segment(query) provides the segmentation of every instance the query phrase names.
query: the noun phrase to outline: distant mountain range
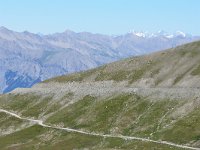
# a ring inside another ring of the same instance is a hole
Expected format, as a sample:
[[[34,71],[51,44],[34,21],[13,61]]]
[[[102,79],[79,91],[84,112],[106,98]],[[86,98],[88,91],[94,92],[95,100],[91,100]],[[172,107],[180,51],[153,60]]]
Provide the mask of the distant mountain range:
[[[199,40],[200,36],[193,36],[179,31],[174,34],[169,34],[162,31],[153,34],[142,32],[130,32],[126,34],[117,36],[111,36],[98,34],[94,34],[86,32],[77,33],[68,30],[62,33],[57,33],[49,35],[35,34],[26,31],[24,32],[14,32],[4,27],[0,27],[0,93],[6,93],[18,87],[30,87],[34,84],[43,80],[57,76],[74,72],[85,70],[99,66],[103,64],[111,62],[132,56],[140,55],[150,53],[156,51],[174,47],[186,43]]]

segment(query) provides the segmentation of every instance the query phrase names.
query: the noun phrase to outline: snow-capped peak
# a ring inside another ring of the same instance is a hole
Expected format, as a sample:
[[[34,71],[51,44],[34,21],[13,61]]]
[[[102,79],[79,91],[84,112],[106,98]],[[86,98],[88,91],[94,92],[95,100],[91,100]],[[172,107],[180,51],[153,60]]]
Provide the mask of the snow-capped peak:
[[[179,36],[186,37],[186,34],[184,32],[180,31],[176,31],[176,35]]]
[[[170,35],[166,35],[165,37],[170,39],[175,37],[174,36],[173,34],[168,34]]]
[[[145,33],[142,32],[138,32],[134,34],[137,36],[142,37],[146,37]]]
[[[181,31],[177,31],[174,33],[170,33],[166,32],[163,30],[159,30],[159,31],[154,33],[144,32],[140,32],[133,30],[132,29],[129,33],[139,37],[145,38],[160,37],[164,37],[169,39],[172,38],[180,36],[180,37],[184,37],[184,38],[190,34],[187,34]]]
[[[148,33],[147,32],[139,31],[141,32],[133,30],[128,33],[130,33],[139,37],[143,37],[144,38],[148,36]]]

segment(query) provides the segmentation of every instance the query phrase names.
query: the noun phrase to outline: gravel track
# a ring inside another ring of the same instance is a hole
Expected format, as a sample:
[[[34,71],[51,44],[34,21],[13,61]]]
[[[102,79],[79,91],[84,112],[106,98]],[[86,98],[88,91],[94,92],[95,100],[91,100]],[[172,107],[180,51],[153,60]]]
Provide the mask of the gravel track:
[[[130,136],[117,135],[105,134],[100,134],[91,132],[87,132],[79,130],[68,128],[57,127],[48,125],[42,122],[44,121],[40,120],[37,120],[28,118],[24,118],[12,112],[2,109],[0,109],[0,112],[3,112],[7,114],[22,120],[30,121],[31,122],[39,125],[46,128],[50,128],[59,130],[63,130],[64,131],[78,133],[87,135],[103,137],[114,138],[118,138],[126,140],[137,140],[142,141],[155,143],[160,144],[167,145],[180,148],[195,150],[200,150],[200,148],[191,147],[189,146],[176,144],[171,142],[163,141],[158,141],[145,138],[136,137]]]

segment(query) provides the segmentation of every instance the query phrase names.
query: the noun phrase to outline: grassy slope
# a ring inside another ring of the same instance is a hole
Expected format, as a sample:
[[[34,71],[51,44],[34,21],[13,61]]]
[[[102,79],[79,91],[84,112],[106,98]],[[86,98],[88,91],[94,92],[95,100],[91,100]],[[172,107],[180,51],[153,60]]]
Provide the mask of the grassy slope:
[[[194,145],[200,148],[200,122],[198,118],[200,116],[200,112],[198,108],[199,104],[194,107],[191,111],[183,115],[175,115],[180,110],[184,110],[184,106],[192,101],[191,99],[183,100],[157,99],[153,99],[132,94],[121,94],[103,98],[86,95],[78,101],[68,106],[64,107],[73,97],[73,94],[67,93],[62,98],[54,100],[53,95],[35,95],[31,93],[27,94],[9,94],[0,96],[0,107],[11,111],[15,111],[25,117],[42,118],[47,117],[46,123],[79,129],[94,132],[112,134],[118,134],[150,138],[158,140],[165,140],[177,143]],[[59,82],[64,83],[70,81],[93,81],[112,80],[119,81],[128,80],[130,84],[136,84],[140,79],[144,78],[148,79],[150,78],[154,80],[154,85],[162,85],[166,80],[171,79],[173,80],[170,86],[174,86],[178,85],[184,81],[186,77],[193,77],[198,78],[200,74],[198,61],[200,61],[200,42],[189,44],[170,50],[156,53],[151,55],[133,58],[128,59],[103,66],[99,68],[67,76],[58,77],[44,82]],[[39,149],[74,149],[72,148],[81,149],[85,148],[94,149],[150,149],[169,149],[169,147],[156,144],[136,141],[130,142],[118,139],[112,138],[103,139],[98,137],[89,136],[58,131],[47,129],[37,126],[32,126],[8,135],[0,137],[0,149],[35,149],[39,146]],[[0,112],[0,129],[7,129],[7,127],[15,125],[19,126],[24,123],[15,118],[6,116]]]
[[[8,134],[14,132],[19,129],[22,129],[28,126],[29,124],[29,122],[23,121],[19,119],[5,114],[6,113],[0,112],[0,133],[2,132],[4,134]]]
[[[79,81],[96,81],[109,80],[122,81],[127,80],[130,84],[137,85],[136,81],[144,78],[153,80],[153,84],[150,86],[159,86],[157,85],[166,86],[172,86],[179,85],[183,79],[184,82],[184,77],[199,77],[200,73],[200,68],[199,64],[200,60],[200,42],[196,42],[188,44],[176,48],[160,52],[159,52],[144,56],[130,58],[120,61],[105,65],[98,68],[83,72],[72,74],[65,76],[58,77],[44,81],[44,83],[53,82],[58,82]],[[171,79],[174,81],[168,85],[163,81],[168,81],[166,80]]]
[[[97,100],[91,97],[87,97],[59,111],[52,116],[47,119],[47,123],[62,125],[73,128],[81,129],[93,132],[98,132],[106,134],[116,134],[129,135],[148,138],[149,137],[158,140],[165,140],[175,142],[175,143],[186,144],[190,142],[198,142],[200,134],[200,129],[198,117],[200,113],[197,108],[186,116],[184,117],[174,118],[173,115],[177,109],[183,106],[188,101],[180,100],[171,100],[165,99],[157,101],[152,101],[147,98],[144,98],[137,95],[120,95],[114,97],[108,98],[101,100]],[[171,122],[176,121],[173,123]]]
[[[19,150],[35,149],[46,150],[53,150],[57,149],[62,150],[82,149],[87,148],[97,150],[103,149],[101,150],[109,149],[141,149],[145,150],[154,149],[161,149],[163,150],[174,149],[176,148],[164,145],[138,141],[128,141],[116,138],[104,138],[93,136],[65,132],[57,130],[47,129],[43,128],[39,126],[35,125],[35,126],[30,127],[6,136],[0,137],[0,149],[2,150],[6,149],[7,150],[14,150],[12,149]]]
[[[132,94],[121,94],[102,99],[94,97],[87,95],[82,99],[68,106],[64,107],[59,106],[57,111],[47,118],[46,123],[48,124],[61,126],[84,130],[92,132],[108,134],[118,134],[148,138],[159,140],[165,140],[181,144],[194,143],[199,141],[200,133],[200,122],[198,118],[200,112],[197,107],[190,113],[184,116],[173,117],[173,115],[177,110],[183,106],[188,103],[188,100],[179,100],[161,99],[157,100]],[[39,115],[42,118],[45,114],[51,107],[48,107],[48,109],[40,109],[39,105],[37,105],[41,103],[41,100],[48,101],[52,101],[52,97],[40,98],[37,96],[32,95],[31,101],[25,101],[29,99],[30,95],[18,95],[14,96],[12,95],[10,101],[6,101],[2,107],[12,111],[21,112],[22,116],[38,118]],[[16,107],[19,100],[15,99],[21,99],[24,104],[23,107]],[[27,110],[34,110],[35,106],[39,107],[37,111],[32,111],[31,113]],[[1,96],[0,101],[1,104],[6,100]],[[38,101],[36,105],[32,105],[34,101]],[[13,125],[16,122],[12,121]]]

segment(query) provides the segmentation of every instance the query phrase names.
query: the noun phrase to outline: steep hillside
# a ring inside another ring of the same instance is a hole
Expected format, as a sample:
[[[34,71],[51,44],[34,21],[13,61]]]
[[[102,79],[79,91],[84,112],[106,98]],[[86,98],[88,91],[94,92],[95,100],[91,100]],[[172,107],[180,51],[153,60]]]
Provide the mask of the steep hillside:
[[[177,33],[170,36],[164,33],[160,34],[149,35],[144,37],[138,36],[138,33],[130,33],[118,36],[110,36],[98,34],[93,34],[84,32],[82,33],[77,33],[70,31],[48,35],[41,35],[30,33],[26,31],[21,33],[12,31],[0,26],[0,93],[4,92],[5,93],[9,92],[18,87],[30,87],[36,83],[40,82],[53,77],[94,68],[103,64],[111,62],[132,56],[150,53],[151,52],[173,47],[185,43],[191,42],[200,39],[199,37]]]
[[[45,83],[52,82],[58,82],[62,83],[72,81],[78,81],[82,82],[87,81],[106,81],[110,80],[117,81],[127,81],[130,86],[139,87],[199,87],[200,85],[200,42],[194,42],[194,43],[181,46],[171,49],[143,56],[130,58],[120,61],[116,62],[94,69],[88,71],[55,78],[45,81]]]
[[[6,94],[0,96],[0,149],[96,149],[138,149],[167,149],[200,149],[200,122],[199,118],[200,98],[199,86],[200,78],[199,64],[200,56],[200,42],[195,42],[171,49],[143,56],[131,58],[116,62],[94,69],[84,72],[76,73],[47,80],[28,89],[17,89],[10,93]]]

